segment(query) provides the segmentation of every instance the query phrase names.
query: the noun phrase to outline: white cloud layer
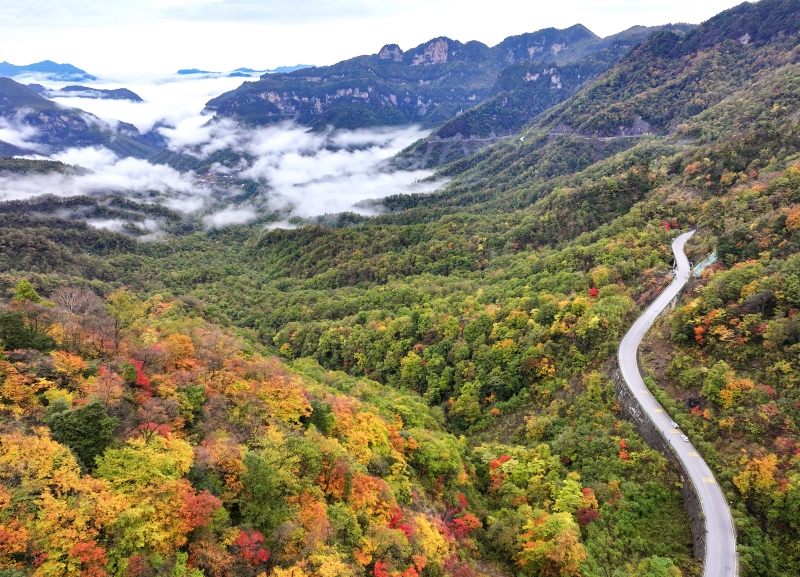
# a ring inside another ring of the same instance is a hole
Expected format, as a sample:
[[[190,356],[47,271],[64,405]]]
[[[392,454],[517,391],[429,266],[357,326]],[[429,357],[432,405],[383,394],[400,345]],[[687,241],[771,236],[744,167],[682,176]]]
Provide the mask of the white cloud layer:
[[[27,112],[26,110],[20,110],[15,116],[8,118],[4,117],[0,117],[0,140],[18,147],[25,148],[36,151],[42,148],[33,142],[38,133],[37,129],[22,122],[21,119]]]
[[[380,208],[373,203],[357,203],[394,194],[435,191],[443,182],[418,182],[432,175],[431,171],[388,171],[385,161],[426,134],[417,127],[316,133],[294,124],[251,129],[226,119],[214,123],[200,112],[208,98],[228,88],[231,78],[195,79],[166,82],[125,84],[146,99],[145,103],[81,98],[58,99],[62,104],[79,107],[99,116],[101,120],[113,126],[116,118],[133,123],[144,133],[160,123],[173,126],[156,128],[167,140],[171,151],[203,159],[220,150],[230,150],[242,156],[242,160],[232,166],[214,165],[210,177],[201,177],[191,172],[182,173],[166,165],[155,165],[143,160],[119,157],[103,147],[70,149],[51,156],[55,160],[89,169],[85,174],[53,174],[24,176],[0,175],[0,200],[20,200],[47,193],[62,196],[118,193],[140,202],[157,202],[186,214],[197,213],[210,228],[250,222],[261,215],[279,213],[284,220],[296,215],[305,218],[346,211],[373,214]],[[0,120],[0,140],[30,148],[35,132],[16,121]],[[235,201],[243,192],[235,179],[256,181],[259,189],[244,200]],[[117,229],[122,224],[112,221],[91,223],[104,228]],[[102,83],[87,83],[95,87],[108,87]]]
[[[86,174],[66,174],[54,173],[19,176],[15,175],[0,175],[0,201],[26,199],[44,194],[51,194],[62,197],[98,194],[122,193],[137,201],[148,201],[163,199],[164,204],[188,212],[201,209],[204,204],[196,200],[207,197],[211,191],[206,187],[195,183],[191,175],[183,174],[167,166],[153,165],[143,160],[129,158],[121,159],[105,148],[75,148],[53,155],[52,159],[90,169]]]
[[[171,75],[154,79],[140,76],[132,76],[124,81],[116,80],[103,80],[96,82],[83,82],[82,85],[104,89],[128,88],[141,97],[145,102],[135,102],[123,100],[75,98],[53,98],[56,102],[69,107],[77,107],[92,113],[110,123],[120,120],[133,124],[143,133],[151,130],[157,122],[173,126],[188,120],[201,124],[208,121],[198,114],[204,107],[206,102],[212,98],[241,85],[242,78],[183,76]],[[56,89],[71,83],[39,81],[47,86]]]

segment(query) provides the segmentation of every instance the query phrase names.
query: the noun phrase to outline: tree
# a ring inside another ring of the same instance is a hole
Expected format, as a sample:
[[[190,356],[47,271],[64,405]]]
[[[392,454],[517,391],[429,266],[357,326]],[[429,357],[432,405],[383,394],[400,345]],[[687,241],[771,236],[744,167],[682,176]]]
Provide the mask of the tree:
[[[287,485],[281,481],[286,473],[274,462],[269,461],[256,453],[250,452],[244,456],[243,461],[245,468],[241,475],[243,490],[239,503],[243,518],[249,523],[268,533],[280,524],[286,517],[289,510],[285,500]]]
[[[95,468],[95,458],[102,454],[114,439],[113,434],[118,421],[108,415],[104,406],[99,399],[94,399],[84,406],[76,409],[59,412],[50,415],[48,423],[53,432],[53,438],[71,448],[82,464],[90,471]]]
[[[17,284],[14,300],[22,302],[23,301],[28,301],[37,304],[48,304],[52,306],[52,303],[50,303],[41,297],[36,291],[32,285],[27,279],[24,279]]]
[[[729,380],[733,378],[733,373],[729,365],[724,361],[720,360],[709,369],[703,384],[702,393],[706,398],[715,402],[720,402],[720,392],[726,388]]]
[[[576,473],[570,473],[568,478],[564,481],[564,485],[557,495],[554,507],[555,511],[574,513],[585,504],[581,486],[578,481],[579,477]]]
[[[124,392],[125,381],[121,377],[104,366],[99,366],[98,375],[89,377],[81,386],[82,392],[90,398],[95,398],[99,399],[107,410],[111,407],[116,406],[121,399]]]
[[[101,299],[92,292],[74,287],[62,287],[55,292],[53,296],[57,316],[63,328],[64,336],[62,346],[71,350],[80,350],[84,347],[90,328],[98,329],[103,326],[103,321],[107,320]]]
[[[149,555],[170,556],[186,544],[191,531],[209,524],[221,503],[207,491],[197,492],[184,477],[190,470],[194,457],[191,444],[181,439],[156,435],[146,441],[140,438],[130,439],[122,448],[109,448],[97,462],[95,475],[107,481],[113,491],[129,500],[129,505],[121,515],[116,527],[116,547],[108,556],[114,559],[140,553]]]
[[[107,297],[106,310],[113,320],[115,350],[119,350],[122,332],[130,327],[141,315],[141,306],[137,299],[124,288],[120,288]]]
[[[678,567],[676,567],[671,559],[654,556],[640,562],[631,577],[681,577],[682,573]]]
[[[35,575],[69,577],[75,575],[100,576],[106,560],[104,545],[99,542],[111,532],[120,512],[128,505],[124,498],[120,499],[109,490],[108,483],[88,476],[82,476],[77,461],[69,449],[51,439],[44,428],[39,428],[31,435],[24,435],[18,432],[0,435],[0,549],[0,575],[5,569],[16,566],[21,554],[31,554],[37,567]]]
[[[27,280],[23,280],[18,284],[14,300],[8,306],[6,312],[0,314],[0,338],[7,348],[16,349],[29,348],[44,351],[55,349],[55,341],[46,332],[53,322],[53,303],[44,300]]]
[[[580,564],[586,560],[587,556],[582,544],[578,540],[579,528],[571,514],[563,512],[550,515],[542,511],[536,511],[524,526],[524,532],[521,537],[522,549],[517,555],[518,563],[527,575],[543,575],[557,577],[580,576]]]

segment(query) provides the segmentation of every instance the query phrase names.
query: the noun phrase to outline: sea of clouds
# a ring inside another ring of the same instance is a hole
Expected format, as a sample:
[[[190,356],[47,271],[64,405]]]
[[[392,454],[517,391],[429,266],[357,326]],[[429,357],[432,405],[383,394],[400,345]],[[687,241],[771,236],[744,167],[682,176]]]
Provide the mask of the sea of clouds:
[[[164,165],[154,165],[144,160],[119,157],[103,147],[75,148],[46,156],[50,158],[89,169],[81,174],[52,174],[21,177],[0,176],[0,200],[20,200],[43,194],[66,196],[116,193],[138,201],[159,202],[182,213],[199,215],[210,228],[250,222],[269,213],[283,222],[294,216],[305,218],[347,211],[373,215],[381,210],[378,203],[361,201],[405,193],[429,193],[441,187],[443,182],[422,181],[431,175],[431,171],[388,171],[387,160],[426,134],[417,127],[390,128],[370,130],[313,132],[292,123],[250,129],[228,119],[210,122],[212,116],[202,111],[207,100],[241,84],[241,78],[177,76],[159,79],[129,79],[124,82],[91,82],[84,85],[99,88],[128,88],[144,98],[144,102],[67,97],[55,99],[59,104],[88,111],[112,130],[120,120],[134,125],[143,133],[155,130],[165,137],[170,150],[203,159],[219,150],[232,150],[248,158],[232,168],[216,164],[211,171],[217,178],[200,178],[192,172],[181,172]],[[0,119],[0,140],[44,154],[48,151],[35,143],[36,131],[15,119]],[[237,203],[231,189],[220,185],[230,175],[259,182],[259,193]],[[64,84],[38,80],[49,88],[58,89]],[[112,229],[121,223],[92,223]]]

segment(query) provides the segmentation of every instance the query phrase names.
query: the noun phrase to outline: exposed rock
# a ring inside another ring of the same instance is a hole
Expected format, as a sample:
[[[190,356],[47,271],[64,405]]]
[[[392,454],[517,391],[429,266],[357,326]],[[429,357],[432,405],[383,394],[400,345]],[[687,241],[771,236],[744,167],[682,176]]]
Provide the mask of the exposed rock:
[[[402,62],[403,58],[403,52],[397,44],[393,44],[383,46],[381,50],[378,55],[382,59],[391,59],[397,62]]]
[[[541,46],[536,45],[527,47],[527,50],[530,58],[533,58],[534,54],[541,53],[543,53],[544,49],[544,38]]]
[[[429,43],[425,48],[423,54],[415,56],[412,65],[427,64],[437,64],[447,62],[449,53],[449,44],[447,40],[440,38]]]

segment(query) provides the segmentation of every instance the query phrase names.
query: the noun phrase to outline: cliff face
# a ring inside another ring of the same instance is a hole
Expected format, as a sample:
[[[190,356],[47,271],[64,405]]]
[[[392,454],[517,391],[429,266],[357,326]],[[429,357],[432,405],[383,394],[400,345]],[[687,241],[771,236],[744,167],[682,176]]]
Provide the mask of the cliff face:
[[[386,44],[376,54],[362,56],[330,66],[309,68],[285,74],[267,74],[255,82],[246,82],[239,88],[209,101],[206,107],[220,116],[232,117],[249,124],[264,124],[289,119],[317,128],[329,125],[346,128],[417,123],[433,128],[490,97],[501,73],[506,67],[524,62],[566,66],[604,50],[619,37],[619,42],[627,42],[626,50],[656,30],[642,27],[602,40],[580,24],[564,30],[547,29],[508,38],[493,48],[476,41],[464,43],[442,36],[404,52],[397,44]]]

